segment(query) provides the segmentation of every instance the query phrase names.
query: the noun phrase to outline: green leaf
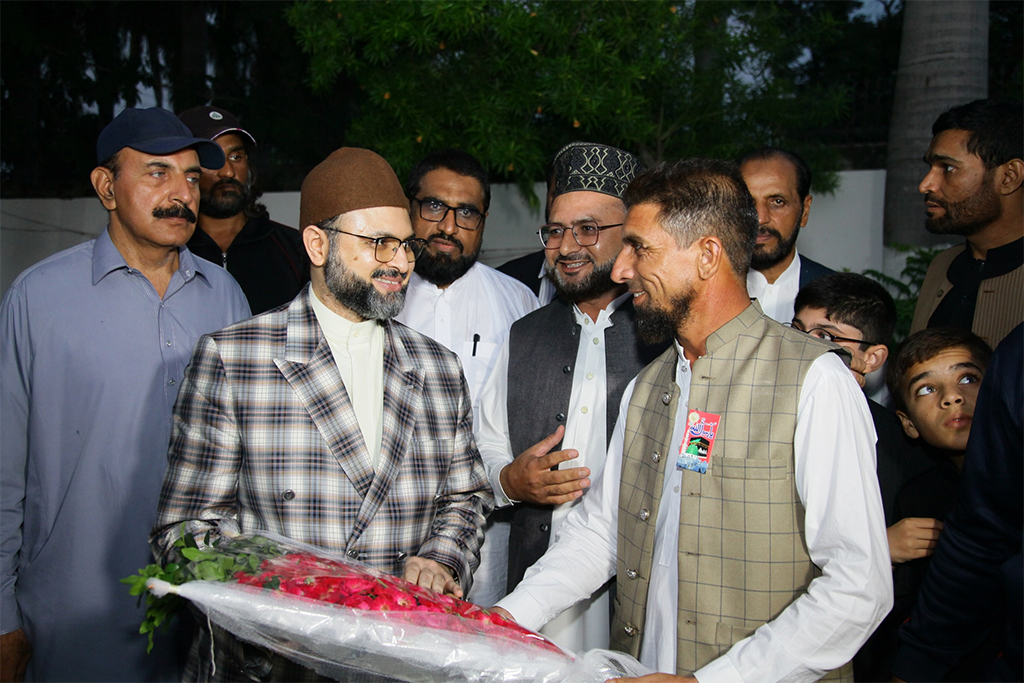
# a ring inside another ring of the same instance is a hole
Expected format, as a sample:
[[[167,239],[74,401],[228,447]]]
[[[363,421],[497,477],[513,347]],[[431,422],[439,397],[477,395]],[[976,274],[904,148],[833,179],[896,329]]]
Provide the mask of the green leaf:
[[[186,547],[181,552],[182,556],[191,561],[196,561],[201,559],[205,554],[196,547]]]

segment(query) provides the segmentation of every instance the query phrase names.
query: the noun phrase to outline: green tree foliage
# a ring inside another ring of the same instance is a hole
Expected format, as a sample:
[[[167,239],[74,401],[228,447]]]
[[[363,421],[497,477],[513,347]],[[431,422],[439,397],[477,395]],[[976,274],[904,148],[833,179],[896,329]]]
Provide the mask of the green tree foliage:
[[[496,177],[517,181],[524,188],[544,177],[549,156],[562,144],[575,139],[594,139],[637,151],[647,163],[693,155],[730,157],[763,144],[794,146],[821,159],[820,146],[801,139],[801,131],[833,121],[844,109],[846,89],[841,85],[795,84],[808,47],[840,30],[840,22],[829,12],[812,12],[802,18],[802,33],[796,37],[789,29],[794,12],[779,3],[719,2],[565,2],[538,0],[518,2],[393,0],[386,2],[298,2],[286,14],[310,60],[309,80],[315,91],[330,92],[339,77],[347,76],[359,84],[356,115],[347,142],[379,150],[401,174],[429,151],[457,145],[478,156]]]
[[[0,176],[3,196],[92,196],[88,176],[95,163],[95,139],[121,107],[141,106],[145,92],[160,106],[179,112],[191,106],[212,103],[235,112],[259,141],[253,161],[264,188],[297,189],[306,173],[330,151],[342,145],[351,114],[349,84],[343,80],[327,95],[313,93],[303,79],[308,62],[294,41],[294,32],[282,18],[287,2],[142,2],[124,1],[99,2],[7,1],[0,3],[3,58],[0,62],[2,137]]]

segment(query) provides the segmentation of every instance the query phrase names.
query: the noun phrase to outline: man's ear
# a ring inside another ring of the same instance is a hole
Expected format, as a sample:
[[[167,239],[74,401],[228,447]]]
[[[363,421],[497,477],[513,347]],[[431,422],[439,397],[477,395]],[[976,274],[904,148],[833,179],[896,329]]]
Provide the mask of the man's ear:
[[[709,280],[717,273],[722,266],[725,258],[724,247],[720,239],[715,236],[708,235],[697,239],[694,244],[698,248],[697,259],[698,275],[703,280]]]
[[[803,199],[803,208],[802,215],[800,223],[801,228],[805,227],[808,221],[810,213],[811,206],[813,201],[813,196],[809,194]]]
[[[1012,159],[1001,167],[1001,173],[997,177],[997,191],[1003,195],[1009,195],[1019,190],[1024,180],[1024,162],[1020,159]]]
[[[100,166],[93,169],[90,175],[90,179],[96,193],[105,209],[112,211],[116,209],[116,202],[113,189],[114,183],[114,177],[112,172],[105,167]]]
[[[880,369],[887,359],[889,354],[888,347],[884,344],[876,344],[868,347],[864,354],[864,360],[867,367],[866,374]]]
[[[314,225],[309,225],[304,228],[302,234],[302,239],[308,256],[310,260],[311,265],[317,267],[323,267],[327,259],[328,252],[330,248],[330,243],[326,232]]]
[[[916,439],[921,438],[918,430],[909,416],[904,412],[898,409],[896,413],[900,420],[904,431],[909,438]]]

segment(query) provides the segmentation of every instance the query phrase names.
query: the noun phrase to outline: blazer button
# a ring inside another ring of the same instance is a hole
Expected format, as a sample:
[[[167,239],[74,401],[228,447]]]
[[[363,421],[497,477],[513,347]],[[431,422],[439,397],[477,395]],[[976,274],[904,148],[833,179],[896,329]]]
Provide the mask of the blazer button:
[[[295,492],[290,489],[284,491],[281,495],[281,499],[285,501],[292,501],[295,497]]]
[[[397,557],[397,561],[401,562],[405,560],[407,556],[407,552],[399,552],[396,557]]]
[[[637,579],[638,574],[635,569],[631,569],[627,570],[626,574],[628,578],[633,580]]]
[[[572,370],[571,366],[569,365],[565,365],[562,369],[563,373],[569,374]]]
[[[639,517],[641,521],[646,521],[650,518],[650,513],[648,509],[641,509],[639,513]]]
[[[359,554],[357,550],[353,549],[351,549],[346,552],[347,556],[351,558],[357,558]]]
[[[540,531],[544,532],[548,532],[550,529],[550,525],[546,523],[542,523],[539,527]]]
[[[627,624],[624,628],[626,634],[631,637],[635,637],[638,633],[638,629],[631,624]]]
[[[651,455],[653,462],[657,463],[660,461],[661,455],[659,452],[655,451]]]
[[[661,399],[664,405],[669,405],[671,401],[671,394],[667,392],[666,392],[662,395]]]
[[[564,422],[565,420],[565,414],[563,413],[558,413],[555,418],[557,422]]]

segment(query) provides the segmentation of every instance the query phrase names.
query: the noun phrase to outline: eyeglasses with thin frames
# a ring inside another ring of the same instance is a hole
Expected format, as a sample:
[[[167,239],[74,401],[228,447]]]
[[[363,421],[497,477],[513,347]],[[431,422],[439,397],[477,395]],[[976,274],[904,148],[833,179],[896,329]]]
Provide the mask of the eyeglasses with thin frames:
[[[376,260],[381,263],[388,263],[393,260],[400,245],[404,250],[409,261],[414,261],[420,256],[427,246],[427,240],[420,238],[412,237],[405,240],[400,240],[395,237],[371,237],[334,228],[321,226],[322,229],[355,237],[371,242],[375,245],[374,255]]]
[[[570,227],[559,224],[548,224],[543,226],[538,230],[538,234],[545,249],[556,249],[560,247],[566,231],[570,231],[579,246],[584,247],[597,245],[601,231],[615,227],[620,227],[624,223],[600,225],[593,221],[582,221]]]
[[[829,331],[819,327],[808,330],[804,330],[798,325],[794,323],[786,323],[785,325],[816,338],[831,342],[844,342],[869,345],[870,346],[876,345],[877,342],[861,339],[856,339],[838,336]]]
[[[453,212],[456,226],[462,229],[473,231],[479,229],[484,215],[470,206],[453,207],[439,200],[429,197],[424,199],[414,198],[412,199],[419,204],[419,214],[422,219],[430,222],[441,223],[445,218],[449,211]]]

